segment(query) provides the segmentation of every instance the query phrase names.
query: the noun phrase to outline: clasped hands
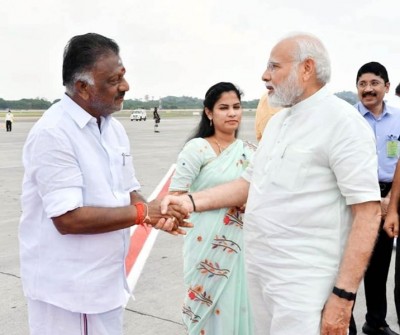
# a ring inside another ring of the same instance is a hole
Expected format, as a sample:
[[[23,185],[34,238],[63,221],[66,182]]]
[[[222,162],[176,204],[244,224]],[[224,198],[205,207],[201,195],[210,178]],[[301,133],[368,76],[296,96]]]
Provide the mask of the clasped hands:
[[[148,218],[144,223],[154,228],[162,230],[174,235],[185,235],[186,231],[181,228],[189,228],[193,227],[193,224],[187,221],[193,209],[184,199],[183,196],[169,196],[169,195],[160,200],[156,199],[148,203]]]

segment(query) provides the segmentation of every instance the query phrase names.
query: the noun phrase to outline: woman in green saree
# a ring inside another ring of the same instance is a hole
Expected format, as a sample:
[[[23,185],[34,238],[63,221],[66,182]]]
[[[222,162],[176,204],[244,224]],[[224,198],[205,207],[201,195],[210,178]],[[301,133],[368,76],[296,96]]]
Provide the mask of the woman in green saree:
[[[250,306],[248,299],[244,264],[243,245],[242,212],[240,208],[224,208],[200,213],[192,213],[190,219],[194,226],[185,236],[183,253],[184,259],[184,280],[187,290],[182,311],[183,320],[189,335],[252,335],[252,326]],[[234,84],[222,82],[211,87],[206,94],[200,123],[194,135],[186,144],[178,157],[176,170],[169,189],[171,193],[193,192],[212,187],[238,178],[246,167],[254,151],[254,146],[236,138],[242,115],[241,93]]]

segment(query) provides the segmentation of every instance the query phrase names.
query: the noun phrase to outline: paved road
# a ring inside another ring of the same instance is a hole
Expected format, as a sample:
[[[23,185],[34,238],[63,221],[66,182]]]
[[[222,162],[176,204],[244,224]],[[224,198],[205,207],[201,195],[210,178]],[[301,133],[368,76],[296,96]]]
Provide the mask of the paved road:
[[[33,126],[34,119],[25,118],[16,119],[11,133],[6,133],[3,122],[0,125],[0,271],[0,335],[28,335],[26,304],[21,288],[19,266],[17,233],[20,210],[19,198],[23,171],[21,161],[22,146],[29,130]],[[126,309],[124,325],[125,334],[144,335],[180,335],[185,333],[180,318],[180,309],[183,295],[181,247],[183,238],[160,233],[137,286],[135,294],[135,301],[131,300]],[[139,122],[132,122],[126,117],[121,117],[131,141],[136,174],[142,185],[142,193],[148,197],[176,159],[176,157],[187,137],[197,123],[198,117],[171,119],[162,119],[160,126],[160,133],[153,133],[153,121]],[[393,266],[388,283],[389,301],[387,320],[394,330],[399,330],[396,321],[393,299]],[[365,311],[364,293],[361,286],[355,310],[355,314],[358,327],[361,328]],[[239,137],[255,142],[253,131],[253,119],[245,116]]]

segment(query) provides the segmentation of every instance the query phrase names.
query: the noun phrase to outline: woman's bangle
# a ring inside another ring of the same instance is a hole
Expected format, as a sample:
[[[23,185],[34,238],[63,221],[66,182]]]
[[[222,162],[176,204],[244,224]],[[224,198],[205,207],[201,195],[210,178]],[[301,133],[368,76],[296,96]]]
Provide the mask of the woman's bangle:
[[[190,199],[193,206],[193,211],[196,212],[196,207],[193,197],[190,193],[187,194],[189,198]]]

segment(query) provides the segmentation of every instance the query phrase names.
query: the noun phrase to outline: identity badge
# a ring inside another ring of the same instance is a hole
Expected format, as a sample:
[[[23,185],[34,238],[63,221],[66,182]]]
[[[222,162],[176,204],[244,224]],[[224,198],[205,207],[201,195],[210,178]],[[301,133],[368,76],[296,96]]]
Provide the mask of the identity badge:
[[[387,157],[391,158],[395,158],[398,157],[399,147],[399,142],[396,140],[390,140],[388,141],[387,142],[386,148],[387,152]]]

